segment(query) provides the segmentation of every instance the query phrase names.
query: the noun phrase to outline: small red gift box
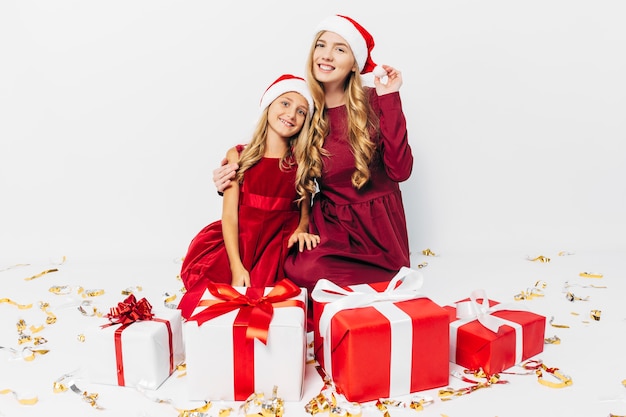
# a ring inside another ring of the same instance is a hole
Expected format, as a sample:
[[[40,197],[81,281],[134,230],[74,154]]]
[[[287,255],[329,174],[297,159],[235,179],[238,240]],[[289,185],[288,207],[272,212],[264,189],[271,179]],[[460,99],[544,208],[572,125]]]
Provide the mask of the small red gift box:
[[[404,395],[446,385],[449,380],[448,347],[449,343],[448,316],[446,310],[418,292],[422,279],[419,272],[404,267],[391,282],[357,285],[342,288],[325,279],[318,281],[312,294],[315,325],[315,350],[318,361],[333,382],[338,392],[344,395],[348,401],[361,402]]]
[[[473,291],[470,298],[459,301],[453,306],[443,307],[449,312],[450,330],[450,361],[471,370],[477,370],[481,368],[488,374],[494,374],[505,370],[542,352],[544,345],[545,327],[546,317],[531,312],[523,310],[488,299],[482,290]]]

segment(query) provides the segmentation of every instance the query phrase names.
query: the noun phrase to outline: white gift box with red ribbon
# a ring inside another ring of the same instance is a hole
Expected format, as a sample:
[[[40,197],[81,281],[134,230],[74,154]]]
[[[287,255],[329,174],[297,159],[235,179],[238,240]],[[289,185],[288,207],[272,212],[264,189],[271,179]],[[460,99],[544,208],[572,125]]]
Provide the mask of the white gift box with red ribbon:
[[[98,321],[99,325],[84,331],[84,342],[82,347],[86,352],[83,357],[83,367],[90,382],[156,390],[173,373],[178,365],[184,362],[185,356],[181,312],[173,309],[163,309],[155,312],[153,319],[136,321],[126,326],[119,324],[108,325],[103,328],[103,321]]]
[[[187,371],[187,390],[190,400],[244,400],[254,392],[271,393],[276,385],[279,397],[286,401],[298,401],[302,400],[306,354],[306,333],[305,329],[306,307],[306,289],[300,287],[298,294],[275,304],[270,322],[266,334],[266,343],[246,332],[252,327],[250,316],[255,314],[252,307],[235,308],[223,314],[213,314],[210,319],[200,323],[193,319],[213,308],[221,308],[227,301],[218,299],[208,288],[204,293],[198,306],[184,325]],[[227,286],[244,296],[260,289]],[[269,296],[276,287],[261,289],[265,297]]]

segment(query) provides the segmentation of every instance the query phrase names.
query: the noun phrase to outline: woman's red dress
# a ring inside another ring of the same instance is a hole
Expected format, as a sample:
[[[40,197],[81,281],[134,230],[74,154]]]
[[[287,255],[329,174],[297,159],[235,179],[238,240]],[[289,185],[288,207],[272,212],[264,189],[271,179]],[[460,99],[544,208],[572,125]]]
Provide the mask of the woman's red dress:
[[[393,93],[378,97],[373,89],[369,91],[370,102],[380,119],[380,136],[373,138],[378,150],[374,161],[370,164],[371,180],[362,190],[356,190],[351,183],[351,176],[354,171],[354,159],[346,135],[347,115],[346,106],[326,109],[330,125],[330,131],[323,145],[330,155],[323,158],[323,171],[319,183],[320,192],[315,195],[310,220],[310,232],[320,236],[321,243],[314,249],[290,253],[285,265],[286,275],[295,283],[311,292],[319,278],[325,278],[341,286],[390,280],[403,266],[410,266],[408,237],[405,214],[399,182],[407,180],[412,172],[413,158],[407,137],[406,124],[399,93]]]

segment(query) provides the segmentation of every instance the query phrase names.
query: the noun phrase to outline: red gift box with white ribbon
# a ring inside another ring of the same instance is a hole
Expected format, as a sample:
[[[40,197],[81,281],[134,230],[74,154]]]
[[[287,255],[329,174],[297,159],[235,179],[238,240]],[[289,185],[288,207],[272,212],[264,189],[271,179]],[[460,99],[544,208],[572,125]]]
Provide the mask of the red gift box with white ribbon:
[[[343,288],[325,279],[318,281],[312,293],[315,328],[314,333],[314,347],[317,360],[333,382],[337,391],[344,395],[348,401],[359,402],[395,397],[446,385],[449,380],[448,346],[449,342],[448,315],[445,309],[418,292],[423,282],[420,272],[404,267],[390,282],[356,285]]]
[[[196,293],[197,301],[192,301],[196,305],[184,324],[186,349],[187,389],[190,400],[220,400],[243,401],[256,392],[271,393],[275,385],[281,398],[286,401],[300,401],[302,397],[306,356],[306,335],[305,328],[306,306],[306,289],[298,287],[286,278],[271,287],[265,288],[232,287],[226,284],[209,283],[202,292],[190,291],[189,295]],[[181,302],[184,317],[188,310],[189,298],[182,297]]]
[[[450,328],[450,361],[471,370],[483,369],[488,375],[504,371],[542,352],[544,345],[546,318],[538,314],[522,309],[518,306],[509,304],[502,304],[496,301],[488,299],[483,289],[472,292],[470,298],[461,300],[452,305],[443,306],[449,312]]]

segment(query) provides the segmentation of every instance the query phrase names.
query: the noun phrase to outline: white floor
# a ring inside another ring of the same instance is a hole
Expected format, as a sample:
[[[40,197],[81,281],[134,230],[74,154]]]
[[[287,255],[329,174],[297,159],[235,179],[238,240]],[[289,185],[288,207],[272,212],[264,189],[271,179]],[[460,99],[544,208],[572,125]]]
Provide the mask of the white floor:
[[[545,345],[544,352],[536,358],[570,376],[574,382],[571,386],[557,389],[540,385],[534,375],[503,375],[509,384],[495,385],[449,401],[440,401],[437,388],[417,394],[434,397],[434,403],[419,411],[389,408],[391,416],[408,415],[461,417],[466,416],[508,417],[525,416],[591,416],[626,415],[626,362],[624,358],[624,336],[626,328],[626,312],[624,308],[626,257],[624,253],[537,253],[495,254],[487,253],[455,254],[438,253],[433,247],[436,257],[413,254],[414,266],[425,261],[423,292],[440,305],[446,305],[469,296],[470,291],[484,289],[490,298],[503,302],[515,302],[569,328],[546,326],[546,337],[558,336],[562,343]],[[181,282],[176,278],[181,264],[175,259],[141,261],[79,260],[66,253],[66,259],[33,260],[19,259],[0,267],[0,393],[0,416],[78,415],[119,416],[177,416],[180,410],[198,406],[185,401],[186,380],[176,371],[158,390],[143,394],[131,388],[94,384],[84,377],[79,367],[82,351],[78,335],[94,324],[94,318],[80,314],[77,307],[83,299],[79,290],[105,290],[105,295],[92,297],[92,306],[104,313],[122,299],[121,290],[132,289],[138,297],[145,297],[153,304],[162,305],[165,293],[180,296]],[[322,383],[313,366],[308,364],[302,403],[285,403],[285,417],[308,416],[303,405],[318,394]],[[53,393],[53,382],[67,373],[73,373],[75,386],[80,390],[98,394],[97,403],[102,409],[94,409],[75,392]],[[45,325],[42,331],[31,335],[44,337],[48,342],[37,346],[32,343],[18,344],[17,321],[24,319],[27,327]],[[545,284],[544,296],[524,301],[515,301],[514,296],[533,287],[538,283]],[[47,354],[36,354],[34,360],[28,362],[11,351],[26,347],[50,350]],[[236,411],[240,404],[215,402],[206,415],[217,417],[220,408],[233,407]],[[364,416],[383,416],[372,404],[364,404]],[[66,286],[71,294],[57,295],[48,290],[54,286]],[[469,384],[450,376],[450,387],[461,388]],[[581,278],[580,272],[601,273],[603,278]],[[590,318],[591,310],[601,310],[599,322]],[[35,405],[22,405],[18,401],[37,397]],[[567,290],[583,300],[568,301]],[[25,279],[50,269],[58,269],[30,280]],[[539,255],[549,258],[551,262],[531,261]],[[49,314],[56,317],[56,323],[45,324]],[[46,311],[39,308],[40,301],[50,304]],[[33,307],[21,309],[12,302]],[[171,401],[158,403],[155,399],[166,399]],[[451,364],[451,371],[462,369]],[[566,281],[571,286],[564,291]]]

